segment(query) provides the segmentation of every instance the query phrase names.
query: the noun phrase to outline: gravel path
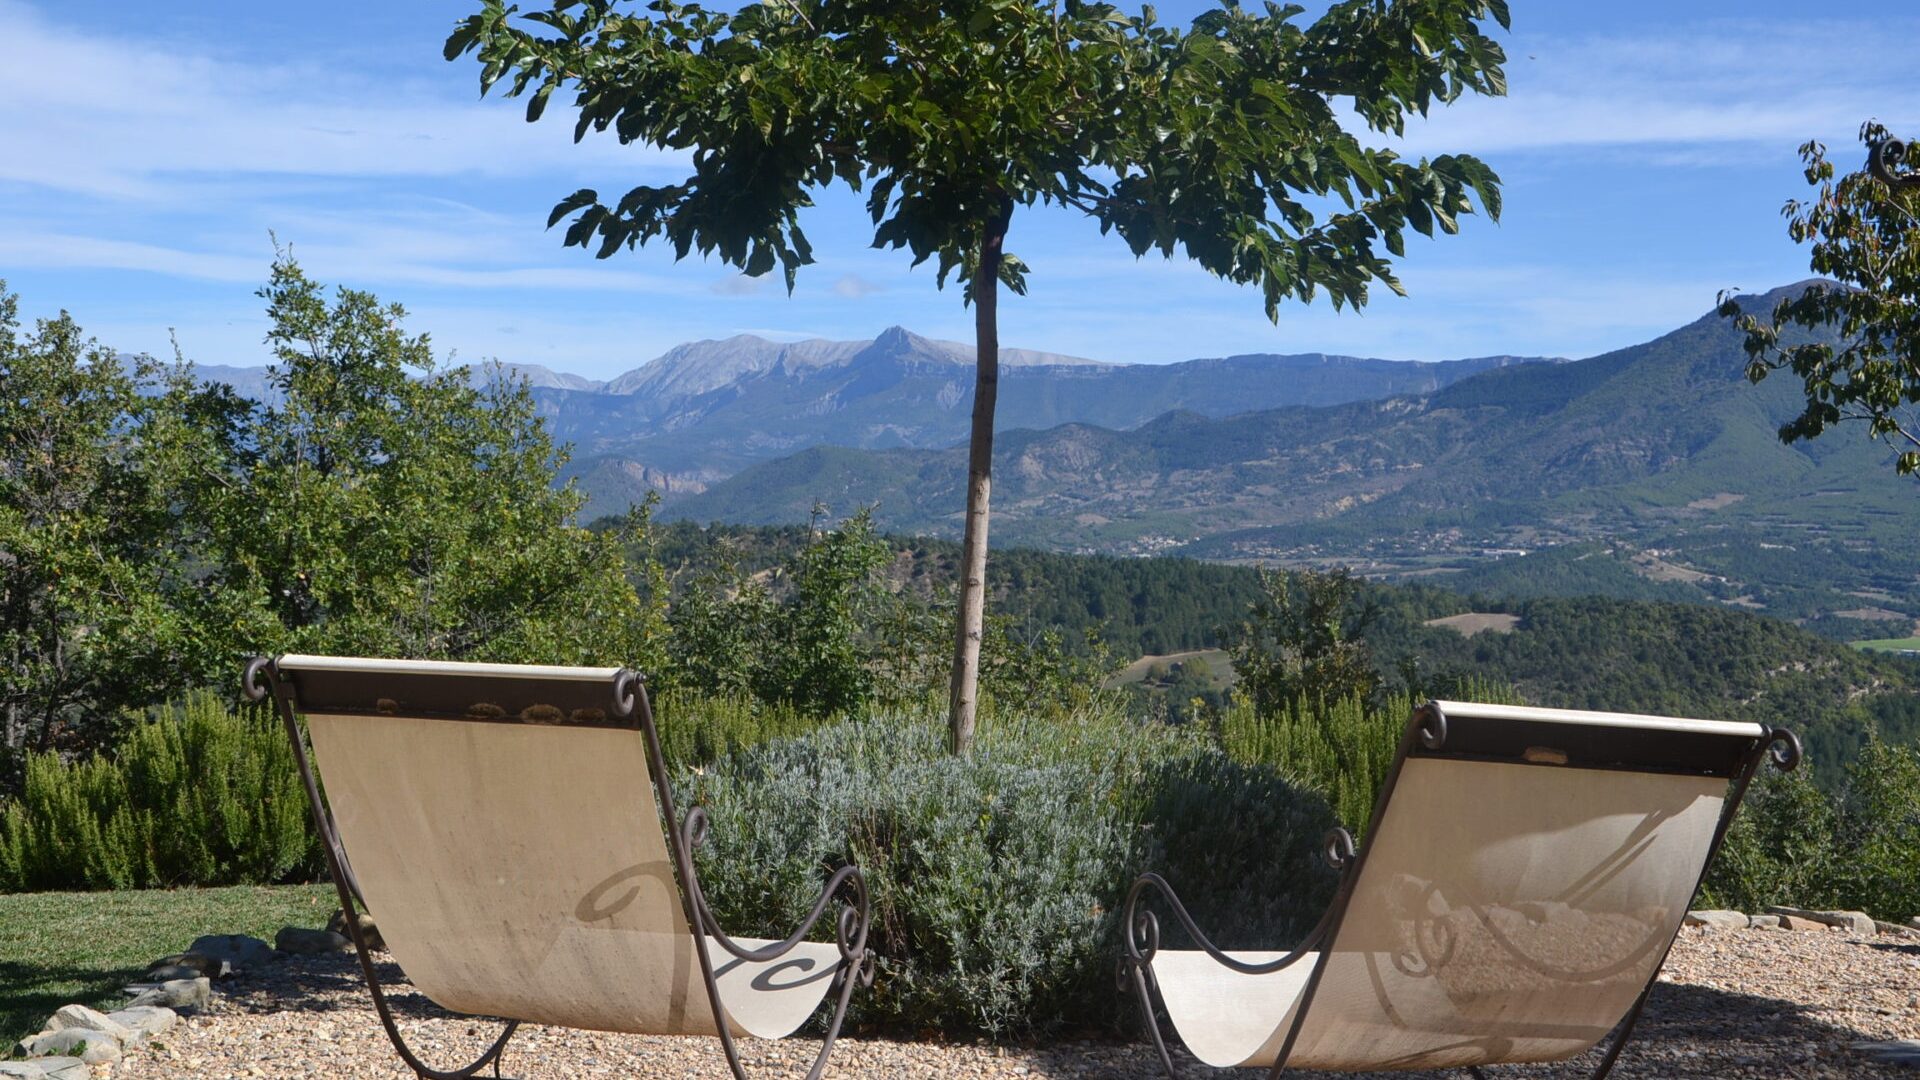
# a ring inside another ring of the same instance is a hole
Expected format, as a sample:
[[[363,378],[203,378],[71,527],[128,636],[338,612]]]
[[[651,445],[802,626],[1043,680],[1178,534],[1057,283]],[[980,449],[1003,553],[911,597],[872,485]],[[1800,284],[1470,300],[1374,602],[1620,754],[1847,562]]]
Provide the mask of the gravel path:
[[[1840,931],[1688,930],[1682,932],[1631,1046],[1612,1075],[1621,1078],[1789,1078],[1920,1077],[1920,1070],[1875,1064],[1849,1047],[1859,1040],[1920,1039],[1920,938],[1864,937]],[[383,1036],[350,954],[287,961],[222,985],[210,1013],[186,1020],[159,1044],[128,1055],[116,1077],[410,1077]],[[1042,1047],[1000,1047],[848,1038],[837,1045],[829,1077],[1151,1077],[1163,1075],[1150,1049],[1105,1041],[1065,1041]],[[533,1080],[585,1077],[723,1078],[727,1070],[716,1041],[615,1035],[528,1026],[508,1045],[506,1075]],[[446,1065],[473,1057],[497,1028],[444,1015],[418,995],[402,989],[394,998],[403,1029],[430,1063]],[[797,1038],[778,1042],[744,1041],[743,1055],[754,1076],[802,1076],[819,1044]],[[1489,1077],[1586,1077],[1596,1057],[1558,1067],[1493,1069]],[[1195,1077],[1219,1075],[1185,1058],[1182,1073]]]

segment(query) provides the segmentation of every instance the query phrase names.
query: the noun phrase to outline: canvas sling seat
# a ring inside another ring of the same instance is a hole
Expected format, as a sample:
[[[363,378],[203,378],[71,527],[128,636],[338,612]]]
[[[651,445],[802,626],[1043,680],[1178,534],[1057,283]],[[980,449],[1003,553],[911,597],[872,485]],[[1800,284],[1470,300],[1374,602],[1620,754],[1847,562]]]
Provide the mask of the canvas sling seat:
[[[736,1077],[744,1077],[734,1037],[778,1038],[797,1030],[831,996],[830,1026],[809,1076],[823,1071],[855,986],[872,983],[867,895],[858,869],[847,865],[829,877],[808,918],[784,941],[728,937],[707,906],[692,859],[708,825],[702,809],[677,813],[643,679],[623,669],[520,666],[289,655],[250,663],[244,680],[250,698],[273,698],[287,731],[376,1010],[402,1059],[422,1077],[463,1077],[494,1066],[518,1022],[641,1034],[717,1036]],[[398,1030],[354,914],[361,905],[377,914],[380,936],[410,982],[437,1005],[456,1013],[505,1019],[508,1026],[478,1060],[459,1068],[439,1070],[417,1058]],[[805,940],[830,907],[837,907],[831,942]],[[295,715],[305,718],[312,758]]]
[[[1208,1065],[1261,1067],[1277,1077],[1287,1066],[1353,1072],[1457,1068],[1558,1061],[1581,1055],[1615,1032],[1593,1076],[1605,1077],[1621,1051],[1708,866],[1762,760],[1790,770],[1800,759],[1798,740],[1788,731],[1756,724],[1436,701],[1414,710],[1377,800],[1361,847],[1336,828],[1324,845],[1341,878],[1328,911],[1299,947],[1286,952],[1224,952],[1213,945],[1159,874],[1142,875],[1126,900],[1122,978],[1133,987],[1167,1071],[1174,1073],[1153,1005],[1156,996],[1190,1052]],[[1157,907],[1171,914],[1194,948],[1162,948]]]

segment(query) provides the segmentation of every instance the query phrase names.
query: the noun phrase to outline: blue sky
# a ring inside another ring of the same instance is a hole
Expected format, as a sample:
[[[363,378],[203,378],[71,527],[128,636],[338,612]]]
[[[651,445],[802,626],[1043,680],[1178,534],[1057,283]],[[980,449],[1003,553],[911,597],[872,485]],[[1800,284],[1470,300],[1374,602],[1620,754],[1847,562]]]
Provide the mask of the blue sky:
[[[580,185],[611,192],[675,177],[673,157],[592,138],[577,146],[558,98],[544,123],[525,125],[519,103],[477,97],[477,64],[440,59],[445,32],[474,5],[443,0],[269,4],[190,0],[56,5],[42,0],[0,0],[0,261],[0,272],[34,317],[66,308],[111,346],[166,355],[171,327],[189,358],[205,363],[262,364],[265,323],[253,291],[265,278],[275,234],[319,280],[368,288],[410,307],[413,325],[463,361],[498,357],[608,378],[682,341],[741,333],[862,339],[893,323],[933,336],[968,339],[970,314],[900,254],[868,250],[871,230],[854,199],[830,194],[805,222],[819,259],[789,298],[774,277],[754,282],[717,265],[650,250],[598,262],[542,228],[552,203]],[[1513,0],[1508,99],[1459,104],[1409,133],[1406,153],[1477,152],[1503,174],[1507,202],[1501,224],[1468,218],[1463,236],[1411,243],[1401,275],[1412,297],[1378,296],[1362,314],[1291,305],[1270,325],[1255,292],[1222,284],[1183,261],[1139,260],[1071,212],[1019,215],[1007,246],[1032,266],[1032,295],[1002,304],[1003,343],[1119,361],[1158,362],[1242,352],[1339,352],[1411,360],[1501,353],[1583,356],[1646,339],[1705,312],[1719,288],[1761,289],[1805,277],[1806,257],[1783,236],[1780,203],[1803,190],[1795,147],[1820,137],[1851,165],[1858,123],[1871,116],[1920,136],[1920,87],[1887,48],[1920,38],[1915,8],[1895,0],[1814,5],[1765,2],[1607,3]],[[1187,20],[1202,4],[1160,3],[1162,21]]]

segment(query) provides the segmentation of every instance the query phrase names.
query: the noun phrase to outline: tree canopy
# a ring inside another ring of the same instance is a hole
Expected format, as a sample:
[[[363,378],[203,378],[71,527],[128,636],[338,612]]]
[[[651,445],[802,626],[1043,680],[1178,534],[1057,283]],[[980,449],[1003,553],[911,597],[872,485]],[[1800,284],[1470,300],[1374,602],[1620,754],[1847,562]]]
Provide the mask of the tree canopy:
[[[1870,166],[1838,178],[1825,146],[1815,140],[1800,147],[1806,181],[1817,191],[1809,202],[1791,198],[1782,209],[1791,239],[1810,246],[1810,268],[1825,279],[1783,299],[1766,316],[1746,311],[1735,297],[1722,296],[1721,314],[1734,319],[1745,336],[1749,378],[1758,383],[1774,371],[1787,370],[1804,380],[1805,410],[1779,429],[1783,442],[1811,438],[1844,421],[1865,422],[1871,435],[1900,445],[1896,468],[1902,474],[1920,474],[1920,426],[1913,413],[1920,400],[1920,176],[1898,173],[1907,146],[1871,120],[1861,127],[1860,138],[1869,148]]]
[[[689,173],[678,183],[636,186],[611,202],[585,187],[554,206],[548,227],[571,217],[564,241],[605,256],[661,238],[680,259],[697,250],[758,277],[780,266],[789,289],[814,254],[798,218],[818,190],[841,184],[866,196],[874,247],[909,250],[915,265],[934,261],[938,286],[955,277],[975,310],[976,366],[964,535],[950,685],[952,747],[962,753],[972,743],[984,618],[994,416],[998,386],[997,286],[1025,293],[1026,265],[1004,247],[1015,209],[1043,205],[1080,211],[1139,255],[1186,255],[1228,282],[1259,287],[1270,320],[1286,298],[1311,299],[1323,288],[1336,306],[1364,304],[1374,281],[1400,292],[1387,257],[1405,255],[1405,231],[1454,233],[1475,204],[1498,217],[1498,177],[1475,157],[1450,155],[1408,163],[1390,149],[1364,146],[1343,120],[1376,134],[1403,133],[1407,117],[1470,92],[1504,94],[1503,50],[1480,30],[1483,18],[1508,24],[1506,0],[1344,0],[1303,26],[1304,7],[1268,3],[1257,15],[1230,0],[1182,29],[1160,25],[1149,6],[1137,16],[1079,0],[776,0],[727,13],[661,0],[634,14],[612,0],[560,0],[517,21],[518,5],[488,0],[447,39],[447,59],[477,53],[482,94],[503,82],[536,122],[557,90],[572,86],[577,141],[593,131],[691,156]]]
[[[636,14],[609,0],[564,0],[515,20],[517,5],[488,0],[447,39],[447,57],[477,52],[483,92],[506,80],[508,94],[527,96],[527,119],[538,120],[555,91],[572,86],[576,139],[593,132],[691,154],[689,174],[678,183],[636,186],[613,200],[582,188],[555,206],[549,225],[572,218],[564,240],[603,257],[662,237],[681,258],[697,250],[757,276],[780,266],[790,287],[813,251],[798,217],[817,191],[839,183],[866,195],[877,247],[901,248],[970,284],[985,229],[1012,206],[1052,204],[1081,210],[1139,254],[1185,252],[1216,275],[1261,288],[1270,318],[1284,299],[1326,290],[1335,304],[1364,304],[1373,280],[1399,291],[1386,254],[1403,255],[1406,230],[1454,232],[1476,196],[1491,217],[1501,208],[1497,176],[1477,158],[1452,154],[1410,163],[1389,149],[1364,146],[1347,125],[1399,135],[1409,116],[1469,92],[1504,94],[1503,50],[1480,30],[1479,19],[1509,20],[1505,0],[1346,0],[1303,27],[1299,5],[1212,9],[1184,30],[1104,4],[1019,0],[792,2],[753,4],[730,14],[660,0]],[[1008,258],[1000,275],[1018,292],[1024,266]]]

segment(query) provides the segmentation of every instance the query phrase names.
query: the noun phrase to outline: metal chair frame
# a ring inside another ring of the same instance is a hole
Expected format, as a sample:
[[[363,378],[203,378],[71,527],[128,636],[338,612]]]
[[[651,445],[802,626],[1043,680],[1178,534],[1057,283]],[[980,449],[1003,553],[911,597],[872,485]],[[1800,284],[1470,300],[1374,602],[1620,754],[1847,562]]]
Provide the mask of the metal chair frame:
[[[1331,954],[1320,948],[1337,936],[1368,853],[1408,757],[1419,748],[1438,753],[1447,745],[1447,717],[1437,702],[1427,702],[1414,710],[1371,813],[1366,842],[1358,847],[1346,828],[1333,828],[1323,839],[1323,856],[1340,875],[1334,898],[1323,916],[1299,946],[1280,958],[1262,963],[1244,963],[1223,952],[1201,931],[1169,883],[1157,873],[1143,874],[1130,889],[1123,912],[1124,949],[1119,972],[1122,989],[1132,986],[1154,1046],[1170,1078],[1179,1076],[1160,1029],[1153,999],[1159,988],[1151,970],[1160,935],[1157,916],[1141,904],[1149,890],[1157,894],[1192,940],[1215,961],[1233,971],[1254,976],[1278,972],[1317,952],[1319,956],[1302,990],[1288,1034],[1268,1075],[1273,1079],[1282,1076]],[[1691,895],[1696,895],[1760,765],[1769,760],[1781,771],[1792,771],[1799,763],[1802,751],[1797,736],[1785,728],[1765,728],[1739,763]],[[1637,1000],[1615,1028],[1612,1039],[1590,1080],[1604,1080],[1613,1068],[1647,1002],[1673,941],[1670,937]],[[1477,1065],[1464,1069],[1473,1077],[1486,1077]]]
[[[642,735],[680,889],[683,910],[694,935],[704,935],[737,960],[758,964],[779,959],[804,941],[837,896],[840,905],[835,928],[840,960],[827,994],[836,998],[825,1038],[807,1077],[820,1078],[841,1030],[855,985],[872,986],[876,954],[867,946],[872,917],[864,878],[857,866],[845,865],[831,875],[801,926],[785,939],[753,950],[739,945],[721,929],[705,898],[692,855],[708,834],[708,818],[701,806],[690,807],[683,817],[677,811],[643,675],[621,668],[610,682],[610,715],[622,726],[636,728]],[[428,1066],[411,1050],[397,1026],[357,915],[365,903],[330,811],[319,788],[304,735],[296,717],[296,686],[279,668],[278,658],[260,657],[246,665],[242,687],[248,700],[259,702],[271,697],[287,733],[360,967],[385,1032],[403,1061],[423,1080],[466,1080],[489,1066],[499,1078],[502,1053],[521,1021],[507,1020],[499,1036],[478,1058],[459,1068],[443,1070]],[[726,1060],[736,1080],[747,1080],[717,985],[712,958],[705,947],[694,948]]]

